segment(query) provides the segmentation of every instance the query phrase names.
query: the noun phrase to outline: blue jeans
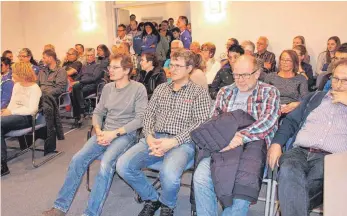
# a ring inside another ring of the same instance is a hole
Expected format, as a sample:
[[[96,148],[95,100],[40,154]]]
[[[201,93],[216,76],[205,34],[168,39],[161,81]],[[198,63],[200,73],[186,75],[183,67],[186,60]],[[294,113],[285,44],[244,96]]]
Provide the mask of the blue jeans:
[[[176,204],[178,194],[180,187],[181,177],[189,161],[193,160],[195,151],[195,143],[185,143],[168,151],[163,157],[151,156],[145,139],[141,139],[139,143],[134,146],[119,158],[116,168],[118,173],[140,196],[144,200],[159,201],[169,207],[174,208]],[[160,161],[164,161],[159,175],[162,191],[160,197],[158,193],[145,176],[145,174],[140,170]],[[157,139],[158,138],[170,137],[167,134],[156,134]]]
[[[119,157],[132,146],[133,146],[136,140],[136,136],[135,131],[131,133],[127,134],[113,140],[110,145],[104,146],[97,144],[96,136],[91,137],[79,152],[74,155],[70,163],[65,181],[54,204],[54,207],[66,213],[71,205],[76,192],[81,182],[83,176],[89,165],[101,155],[102,157],[99,172],[95,178],[92,190],[89,199],[87,208],[85,211],[84,215],[89,216],[101,215],[102,207],[108,194],[115,171],[116,162]]]
[[[283,216],[308,216],[310,210],[322,203],[323,199],[323,188],[324,166],[324,158],[327,153],[313,153],[304,148],[297,147],[286,152],[281,156],[279,164],[280,164],[279,178],[278,191],[281,208],[281,212]]]
[[[211,175],[210,162],[211,158],[209,157],[201,160],[196,169],[194,175],[193,182],[194,180],[194,189],[196,206],[197,214],[199,216],[218,216],[218,202],[216,194],[214,190],[214,187]],[[233,205],[224,209],[222,215],[225,216],[246,216],[249,208],[250,202],[246,200],[238,199],[233,199]]]

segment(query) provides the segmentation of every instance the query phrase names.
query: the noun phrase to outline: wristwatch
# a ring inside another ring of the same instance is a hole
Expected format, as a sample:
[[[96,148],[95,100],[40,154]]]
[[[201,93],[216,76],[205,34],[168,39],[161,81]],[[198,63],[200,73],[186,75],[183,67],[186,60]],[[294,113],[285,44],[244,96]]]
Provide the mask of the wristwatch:
[[[119,131],[116,135],[118,137],[122,136],[121,135]]]

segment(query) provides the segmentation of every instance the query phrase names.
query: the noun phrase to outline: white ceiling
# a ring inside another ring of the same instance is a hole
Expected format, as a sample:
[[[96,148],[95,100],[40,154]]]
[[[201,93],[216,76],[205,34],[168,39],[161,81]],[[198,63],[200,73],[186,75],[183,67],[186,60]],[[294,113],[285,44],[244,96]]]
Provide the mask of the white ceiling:
[[[117,0],[119,1],[115,1],[114,4],[116,8],[122,8],[131,7],[135,7],[144,5],[153,4],[162,4],[168,2],[176,2],[174,1],[133,1],[121,0]]]

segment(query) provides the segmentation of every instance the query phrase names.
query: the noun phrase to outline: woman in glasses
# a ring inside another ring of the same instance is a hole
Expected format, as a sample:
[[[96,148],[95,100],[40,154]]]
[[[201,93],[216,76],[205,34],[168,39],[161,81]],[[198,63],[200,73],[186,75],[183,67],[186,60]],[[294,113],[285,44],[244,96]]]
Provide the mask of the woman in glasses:
[[[299,66],[299,59],[295,51],[291,50],[286,50],[281,53],[280,57],[279,72],[277,73],[271,73],[266,75],[264,82],[265,82],[274,86],[280,91],[280,96],[281,112],[283,116],[295,109],[300,103],[300,99],[301,99],[308,94],[308,84],[304,75],[298,74]]]
[[[30,49],[26,48],[22,48],[19,52],[18,58],[20,62],[30,63],[32,68],[37,76],[39,72],[40,69],[37,62],[34,58],[32,53]]]

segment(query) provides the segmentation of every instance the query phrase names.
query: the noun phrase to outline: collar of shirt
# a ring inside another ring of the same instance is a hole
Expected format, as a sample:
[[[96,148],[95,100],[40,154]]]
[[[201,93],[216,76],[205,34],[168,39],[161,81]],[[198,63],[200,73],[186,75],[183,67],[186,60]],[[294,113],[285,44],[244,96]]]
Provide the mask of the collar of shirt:
[[[86,64],[88,65],[92,65],[96,63],[94,60],[93,62],[89,63]]]
[[[178,92],[185,89],[190,85],[192,84],[192,81],[190,80],[189,79],[188,83],[187,83],[180,88],[179,90],[175,91],[173,88],[174,81],[173,83],[173,81],[167,85],[172,89],[173,92]]]

